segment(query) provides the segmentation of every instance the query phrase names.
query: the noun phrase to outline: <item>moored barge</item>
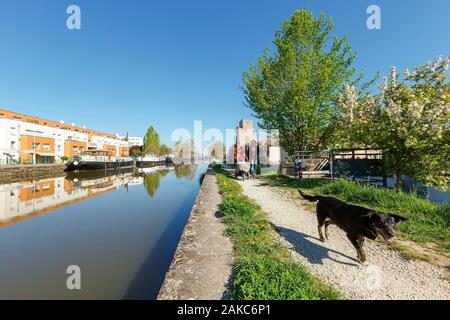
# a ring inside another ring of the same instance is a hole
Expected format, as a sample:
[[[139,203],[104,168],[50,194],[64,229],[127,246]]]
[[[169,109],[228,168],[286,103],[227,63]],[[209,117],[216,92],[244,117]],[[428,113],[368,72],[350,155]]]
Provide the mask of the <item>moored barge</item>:
[[[102,150],[98,150],[94,151],[87,151],[83,152],[78,156],[73,157],[66,165],[65,171],[76,171],[99,170],[111,170],[125,168],[129,168],[134,166],[134,162],[132,158],[126,157],[118,157],[112,156],[111,152]]]
[[[168,164],[171,162],[171,158],[168,156],[161,156],[148,155],[141,157],[137,158],[136,162],[136,166],[140,168],[152,167],[157,166]]]

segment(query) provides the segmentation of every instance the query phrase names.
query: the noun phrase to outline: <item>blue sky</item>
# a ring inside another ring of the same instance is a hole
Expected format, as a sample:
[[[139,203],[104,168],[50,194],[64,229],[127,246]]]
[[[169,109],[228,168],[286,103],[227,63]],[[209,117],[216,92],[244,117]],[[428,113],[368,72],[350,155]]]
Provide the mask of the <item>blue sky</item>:
[[[181,128],[193,129],[193,120],[203,120],[205,128],[234,128],[240,118],[250,116],[251,112],[243,105],[244,97],[239,88],[242,81],[242,72],[260,56],[265,47],[270,46],[274,33],[295,10],[307,6],[317,14],[321,11],[334,19],[336,25],[334,33],[340,36],[347,35],[353,48],[358,54],[356,66],[365,70],[367,76],[373,76],[378,69],[387,75],[391,64],[402,69],[424,63],[440,54],[450,55],[450,0],[413,1],[409,0],[347,0],[343,1],[321,0],[308,1],[272,0],[228,0],[224,1],[196,0],[189,1],[151,0],[0,0],[0,107],[53,120],[62,120],[108,132],[142,136],[149,125],[154,125],[161,135],[162,141],[168,143],[173,129]],[[82,13],[82,30],[71,31],[66,28],[66,8],[72,4],[80,5]],[[366,28],[366,8],[371,4],[380,5],[382,12],[382,30],[370,30]]]

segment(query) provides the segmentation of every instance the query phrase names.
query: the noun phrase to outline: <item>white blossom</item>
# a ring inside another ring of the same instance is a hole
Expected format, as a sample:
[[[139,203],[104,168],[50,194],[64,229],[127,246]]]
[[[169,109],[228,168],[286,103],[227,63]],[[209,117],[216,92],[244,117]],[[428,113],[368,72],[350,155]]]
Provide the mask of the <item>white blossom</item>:
[[[396,71],[396,67],[394,66],[392,66],[390,70],[390,82],[392,86],[396,86],[396,78],[397,76]]]
[[[450,85],[446,72],[450,64],[450,56],[444,59],[440,56],[434,61],[418,67],[411,72],[407,70],[404,71],[403,81],[397,82],[397,71],[395,67],[390,68],[389,82],[385,76],[380,85],[380,94],[361,99],[353,86],[346,85],[344,92],[339,95],[339,105],[347,132],[353,132],[348,135],[364,135],[368,133],[374,134],[374,140],[368,142],[373,143],[380,149],[387,148],[388,152],[404,152],[405,148],[410,152],[414,152],[414,166],[418,168],[427,168],[426,172],[422,169],[417,169],[416,176],[426,183],[430,182],[437,186],[448,186],[450,180],[442,176],[444,166],[448,167],[448,163],[443,165],[435,155],[428,154],[426,150],[433,149],[433,146],[445,146],[444,138],[449,136],[450,124]],[[422,153],[416,160],[416,155]],[[442,179],[448,181],[446,185]],[[363,143],[367,143],[362,137]]]

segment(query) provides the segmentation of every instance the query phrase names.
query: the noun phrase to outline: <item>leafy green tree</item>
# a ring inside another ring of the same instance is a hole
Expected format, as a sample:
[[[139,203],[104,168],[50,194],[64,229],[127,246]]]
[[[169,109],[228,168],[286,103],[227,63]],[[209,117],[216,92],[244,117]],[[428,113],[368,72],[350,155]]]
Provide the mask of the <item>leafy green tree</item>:
[[[144,143],[143,150],[144,154],[159,154],[160,148],[160,139],[159,135],[153,126],[150,126],[148,129],[146,134],[144,138]]]
[[[131,146],[129,149],[129,154],[134,157],[139,157],[143,155],[142,149],[143,150],[142,146]]]
[[[391,68],[390,81],[385,78],[381,88],[381,93],[375,97],[369,96],[361,99],[354,87],[348,85],[340,98],[340,105],[342,117],[342,135],[351,143],[358,145],[364,145],[382,151],[384,164],[387,172],[397,175],[397,188],[402,188],[403,176],[407,175],[425,184],[437,187],[441,189],[448,189],[450,181],[450,85],[446,71],[450,62],[450,56],[444,60],[440,57],[435,61],[418,67],[411,73],[406,70],[402,81],[399,82],[395,67]]]
[[[242,89],[245,95],[246,104],[260,121],[259,126],[264,129],[271,130],[278,129],[280,134],[280,143],[290,155],[295,151],[312,150],[326,146],[333,133],[337,113],[338,115],[337,96],[347,82],[358,85],[363,75],[355,76],[356,70],[352,65],[356,56],[352,51],[346,37],[340,39],[331,35],[334,25],[331,19],[327,19],[322,12],[317,19],[307,8],[295,12],[291,18],[283,24],[282,29],[275,34],[274,44],[276,49],[274,55],[269,55],[268,48],[259,59],[257,65],[251,65],[249,71],[243,74],[244,87]],[[365,91],[373,82],[360,85],[361,91]]]
[[[224,143],[221,141],[217,141],[209,145],[208,150],[208,155],[212,157],[213,158],[221,158],[222,161],[226,154],[226,149]]]
[[[195,144],[193,139],[188,139],[190,140],[186,140],[182,141],[182,140],[176,142],[174,146],[173,150],[176,155],[180,157],[194,156],[196,153]]]
[[[167,145],[163,144],[160,147],[159,154],[162,155],[167,155],[171,153],[171,150]]]
[[[134,157],[141,157],[143,155],[141,150],[137,149],[133,149],[131,152],[131,155]]]

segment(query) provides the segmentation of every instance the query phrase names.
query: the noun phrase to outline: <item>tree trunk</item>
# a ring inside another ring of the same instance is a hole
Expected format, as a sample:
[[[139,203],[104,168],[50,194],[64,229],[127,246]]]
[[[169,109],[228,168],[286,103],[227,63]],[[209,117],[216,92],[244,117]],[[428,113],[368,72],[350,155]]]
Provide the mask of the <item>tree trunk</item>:
[[[402,190],[403,182],[403,175],[401,171],[398,171],[396,174],[396,188],[400,190]]]

